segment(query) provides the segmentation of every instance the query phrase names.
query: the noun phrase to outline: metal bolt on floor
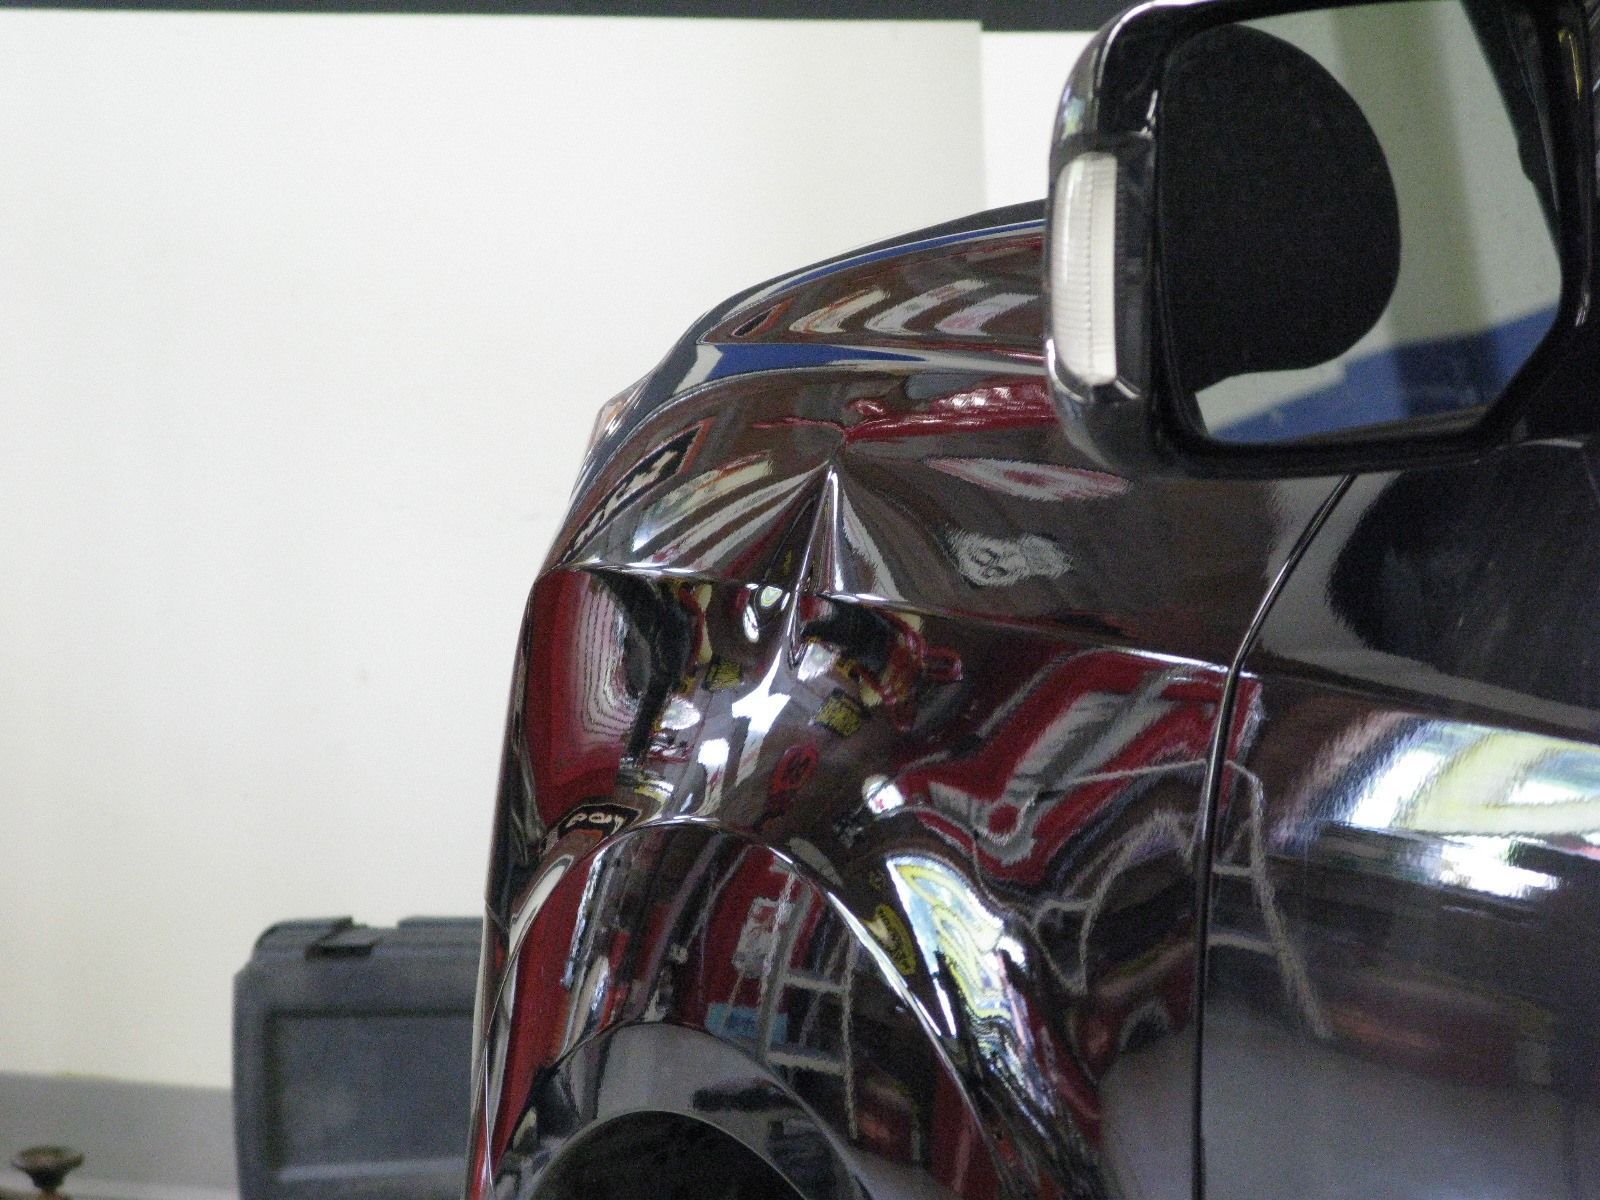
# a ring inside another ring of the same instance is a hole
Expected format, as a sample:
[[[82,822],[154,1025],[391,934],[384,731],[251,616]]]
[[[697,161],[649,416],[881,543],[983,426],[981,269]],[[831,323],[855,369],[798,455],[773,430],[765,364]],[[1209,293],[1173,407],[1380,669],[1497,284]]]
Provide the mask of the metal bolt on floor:
[[[0,1200],[71,1200],[59,1190],[67,1175],[85,1161],[82,1153],[69,1147],[45,1145],[26,1148],[11,1158],[11,1165],[29,1177],[38,1192],[30,1193],[14,1189],[0,1188]]]

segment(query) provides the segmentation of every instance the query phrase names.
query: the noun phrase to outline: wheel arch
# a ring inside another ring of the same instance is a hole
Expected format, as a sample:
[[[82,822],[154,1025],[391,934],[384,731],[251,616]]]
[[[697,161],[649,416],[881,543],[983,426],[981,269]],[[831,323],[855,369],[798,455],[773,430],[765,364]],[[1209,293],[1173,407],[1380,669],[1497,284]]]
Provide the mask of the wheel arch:
[[[479,1092],[474,1128],[482,1146],[493,1147],[480,1188],[504,1200],[544,1200],[548,1171],[576,1170],[604,1149],[610,1121],[697,1121],[738,1145],[722,1162],[753,1154],[806,1200],[867,1200],[887,1192],[869,1181],[892,1175],[894,1196],[995,1195],[995,1158],[967,1085],[929,1029],[886,954],[810,869],[751,839],[700,821],[656,821],[629,828],[569,865],[558,883],[544,890],[539,912],[526,917],[491,1006],[493,1035],[483,1046],[480,1079],[494,1083]],[[788,920],[833,922],[827,936],[849,940],[850,988],[888,1029],[893,1054],[857,1052],[854,1087],[819,1086],[728,1014],[667,983],[669,976],[731,976],[746,928],[681,936],[698,922],[720,920],[697,907],[704,899],[735,913],[766,898],[747,885],[765,872],[780,893],[800,898]],[[937,1138],[912,1132],[898,1151],[862,1133],[903,1102],[907,1128],[937,1130]],[[935,1181],[952,1175],[951,1157],[960,1158],[953,1175],[980,1183],[976,1192],[957,1191]],[[604,932],[632,921],[625,947]],[[654,893],[654,908],[637,900],[640,888]],[[875,1106],[877,1114],[861,1120],[859,1109]]]

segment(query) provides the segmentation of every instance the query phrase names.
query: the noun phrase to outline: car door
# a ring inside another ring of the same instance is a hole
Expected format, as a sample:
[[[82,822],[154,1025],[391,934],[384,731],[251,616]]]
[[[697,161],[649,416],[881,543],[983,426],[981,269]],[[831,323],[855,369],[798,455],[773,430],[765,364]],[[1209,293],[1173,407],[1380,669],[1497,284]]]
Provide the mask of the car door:
[[[1600,1194],[1600,1128],[1595,1120],[1600,1041],[1600,498],[1593,447],[1554,443],[1509,449],[1480,464],[1359,477],[1334,509],[1278,597],[1243,661],[1242,680],[1251,681],[1252,732],[1229,764],[1220,802],[1207,934],[1202,1090],[1207,1196],[1234,1197],[1584,1197]]]

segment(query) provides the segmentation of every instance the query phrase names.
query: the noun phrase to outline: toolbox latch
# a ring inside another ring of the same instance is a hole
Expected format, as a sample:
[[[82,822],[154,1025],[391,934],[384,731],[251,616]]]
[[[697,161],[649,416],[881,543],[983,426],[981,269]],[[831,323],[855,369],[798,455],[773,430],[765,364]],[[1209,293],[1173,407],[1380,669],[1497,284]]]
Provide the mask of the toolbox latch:
[[[305,955],[306,959],[345,957],[363,957],[368,955],[381,939],[382,931],[369,926],[350,924],[345,924],[306,945]]]

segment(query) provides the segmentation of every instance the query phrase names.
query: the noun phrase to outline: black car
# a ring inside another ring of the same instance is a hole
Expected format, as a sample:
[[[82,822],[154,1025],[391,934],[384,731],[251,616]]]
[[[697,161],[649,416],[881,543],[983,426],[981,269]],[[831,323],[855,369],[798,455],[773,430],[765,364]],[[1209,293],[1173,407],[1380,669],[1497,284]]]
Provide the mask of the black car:
[[[532,592],[516,666],[488,892],[469,1200],[634,1196],[1404,1198],[1600,1197],[1600,506],[1592,12],[1542,0],[1415,0],[1299,11],[1287,0],[1152,0],[1110,22],[1074,68],[1060,107],[1047,202],[991,212],[856,252],[751,289],[706,316],[646,378],[604,407],[567,520]]]

